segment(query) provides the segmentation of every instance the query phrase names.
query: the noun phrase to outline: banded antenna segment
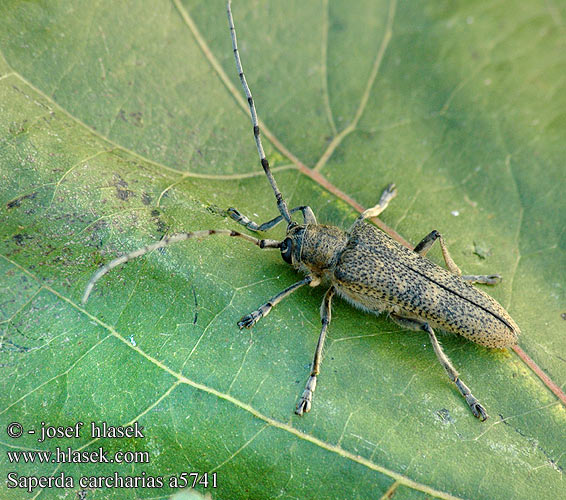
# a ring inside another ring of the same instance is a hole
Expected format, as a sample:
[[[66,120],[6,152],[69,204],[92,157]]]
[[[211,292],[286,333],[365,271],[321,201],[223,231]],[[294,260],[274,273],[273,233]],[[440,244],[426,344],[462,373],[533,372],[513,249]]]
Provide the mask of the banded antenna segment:
[[[227,1],[227,13],[236,66],[247,100],[249,106],[254,136],[261,164],[273,190],[276,198],[279,211],[287,223],[291,223],[291,217],[286,203],[282,195],[277,186],[264,152],[261,140],[257,114],[253,98],[245,77],[242,67],[237,44],[237,39],[231,9],[231,0]]]

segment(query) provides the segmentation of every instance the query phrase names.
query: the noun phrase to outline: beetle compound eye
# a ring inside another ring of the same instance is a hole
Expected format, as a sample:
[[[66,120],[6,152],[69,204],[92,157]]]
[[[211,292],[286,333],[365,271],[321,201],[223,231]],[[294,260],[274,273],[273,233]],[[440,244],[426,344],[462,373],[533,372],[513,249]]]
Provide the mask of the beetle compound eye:
[[[289,264],[292,264],[292,257],[291,259],[292,250],[293,244],[292,246],[292,241],[290,238],[286,238],[282,243],[280,248],[281,250],[281,254],[284,261]]]

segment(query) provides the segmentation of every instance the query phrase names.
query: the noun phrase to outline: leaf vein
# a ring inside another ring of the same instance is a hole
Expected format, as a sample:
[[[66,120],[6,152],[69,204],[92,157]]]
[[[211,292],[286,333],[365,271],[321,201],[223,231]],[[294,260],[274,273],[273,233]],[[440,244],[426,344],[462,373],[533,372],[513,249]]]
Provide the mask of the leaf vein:
[[[239,448],[233,453],[225,460],[218,465],[214,467],[210,470],[210,473],[214,472],[229,462],[240,453],[256,439],[265,429],[269,427],[269,423],[265,423],[256,433]]]
[[[392,28],[395,16],[397,0],[391,0],[390,2],[387,23],[382,41],[378,50],[371,72],[354,118],[351,123],[336,136],[331,142],[316,164],[313,170],[317,172],[324,167],[335,150],[341,143],[345,137],[355,130],[369,100],[371,90],[379,72],[380,67],[392,36]]]
[[[66,375],[84,358],[93,350],[96,348],[112,335],[109,333],[96,343],[92,346],[74,361],[67,369],[60,373],[54,376],[37,386],[32,389],[14,401],[2,410],[0,410],[0,416],[7,411],[15,405],[34,393],[38,390],[50,383]],[[11,263],[17,266],[18,265],[8,259],[4,255],[3,257]],[[48,287],[44,287],[47,291],[53,292],[53,290]],[[35,276],[31,275],[35,278],[36,280]],[[28,272],[24,270],[26,273]]]
[[[321,56],[322,80],[323,98],[328,120],[334,136],[338,133],[333,116],[332,109],[330,105],[330,99],[328,85],[328,59],[327,55],[328,43],[329,19],[329,4],[328,0],[323,0],[322,11],[322,23]]]

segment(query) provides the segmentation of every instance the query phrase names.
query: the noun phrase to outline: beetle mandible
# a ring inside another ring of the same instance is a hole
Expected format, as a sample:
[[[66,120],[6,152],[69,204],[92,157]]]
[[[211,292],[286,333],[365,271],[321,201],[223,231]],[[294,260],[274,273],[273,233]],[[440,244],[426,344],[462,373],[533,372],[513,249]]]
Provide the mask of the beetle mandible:
[[[338,295],[353,305],[367,312],[379,314],[384,312],[401,327],[412,330],[424,330],[428,335],[436,356],[476,417],[483,421],[488,418],[487,412],[463,381],[442,348],[435,334],[435,328],[460,335],[480,345],[491,348],[506,348],[516,343],[520,330],[505,309],[489,295],[474,287],[471,283],[496,284],[501,278],[497,275],[463,275],[451,257],[441,234],[437,230],[430,232],[412,251],[364,220],[380,215],[397,193],[395,186],[390,183],[381,196],[378,204],[362,213],[347,231],[334,226],[319,224],[310,206],[301,206],[289,209],[277,185],[263,150],[255,105],[243,72],[238,49],[235,29],[229,0],[226,6],[236,66],[249,106],[256,145],[262,166],[274,193],[280,215],[260,226],[232,207],[227,212],[234,220],[253,232],[267,231],[283,221],[287,223],[286,237],[281,241],[257,238],[232,230],[212,230],[178,233],[117,258],[100,268],[87,283],[82,302],[87,301],[96,281],[113,268],[156,249],[184,240],[219,234],[242,238],[264,249],[279,249],[283,260],[307,276],[273,297],[237,322],[240,328],[250,328],[269,313],[274,306],[304,285],[315,287],[323,283],[329,285],[321,305],[321,329],[309,377],[295,410],[299,416],[310,410],[319,372],[325,338],[331,318],[331,305],[334,295]],[[424,257],[438,239],[448,271]],[[302,212],[303,223],[299,224],[290,218],[294,212]]]

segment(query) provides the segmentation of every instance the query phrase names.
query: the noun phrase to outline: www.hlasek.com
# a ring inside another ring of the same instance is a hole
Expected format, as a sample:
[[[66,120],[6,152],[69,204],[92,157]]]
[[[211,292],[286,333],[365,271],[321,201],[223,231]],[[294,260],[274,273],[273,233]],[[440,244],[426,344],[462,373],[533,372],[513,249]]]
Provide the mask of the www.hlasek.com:
[[[101,447],[93,451],[81,451],[70,448],[72,447],[62,448],[57,446],[54,452],[37,450],[31,451],[20,450],[16,451],[6,451],[9,463],[15,464],[34,463],[71,463],[75,464],[86,463],[115,463],[119,464],[142,463],[149,463],[149,452],[143,451],[116,451],[111,456]]]
[[[166,486],[173,489],[199,486],[205,488],[217,488],[216,473],[202,473],[185,471],[167,476],[153,475],[142,472],[136,475],[123,475],[116,471],[103,475],[82,475],[78,478],[63,471],[45,476],[20,474],[11,470],[6,477],[7,488],[18,488],[32,493],[36,488],[60,488],[73,489],[77,487],[84,489],[119,488],[162,488]],[[78,448],[56,446],[54,450],[10,450],[6,452],[8,461],[13,467],[37,464],[36,465],[52,463],[64,464],[150,464],[150,454],[146,451],[114,451],[110,453],[101,446],[96,449],[86,450],[82,448],[94,444],[90,441]],[[99,424],[91,422],[89,439],[144,438],[143,427],[136,422],[127,426],[111,426],[103,422]],[[41,421],[38,442],[42,443],[56,438],[79,438],[84,422],[78,422],[72,426],[50,426]],[[25,430],[20,422],[12,422],[7,428],[7,435],[16,440],[25,434],[36,435],[36,430],[32,428]]]

